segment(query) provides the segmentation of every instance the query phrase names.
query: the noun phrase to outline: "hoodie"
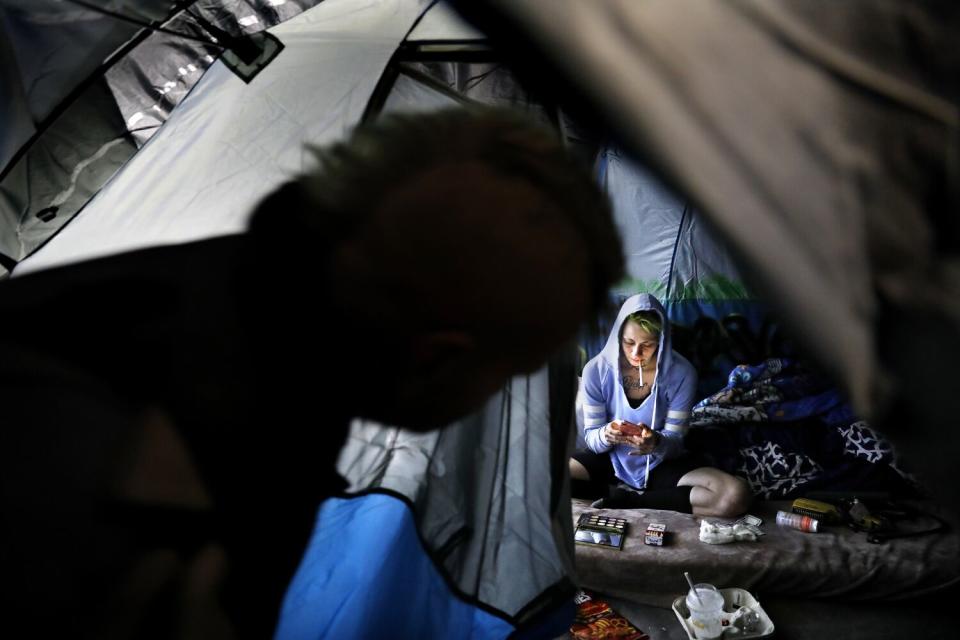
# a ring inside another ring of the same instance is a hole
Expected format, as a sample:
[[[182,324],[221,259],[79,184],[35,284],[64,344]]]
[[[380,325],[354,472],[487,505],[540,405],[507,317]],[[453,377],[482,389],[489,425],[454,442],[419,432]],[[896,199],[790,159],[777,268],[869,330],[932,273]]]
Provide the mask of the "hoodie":
[[[603,350],[586,364],[582,377],[582,392],[584,440],[588,448],[596,453],[609,452],[616,476],[624,482],[636,488],[645,488],[648,474],[663,460],[677,457],[683,453],[683,439],[697,387],[697,376],[694,367],[682,356],[672,351],[669,327],[663,307],[656,298],[648,294],[639,294],[625,300]],[[659,314],[663,327],[659,341],[656,372],[650,395],[635,409],[630,406],[624,389],[620,372],[620,328],[628,315],[643,310],[653,310]],[[617,419],[648,425],[662,436],[657,447],[650,455],[628,455],[635,449],[628,445],[611,446],[604,439],[601,433],[604,426]]]

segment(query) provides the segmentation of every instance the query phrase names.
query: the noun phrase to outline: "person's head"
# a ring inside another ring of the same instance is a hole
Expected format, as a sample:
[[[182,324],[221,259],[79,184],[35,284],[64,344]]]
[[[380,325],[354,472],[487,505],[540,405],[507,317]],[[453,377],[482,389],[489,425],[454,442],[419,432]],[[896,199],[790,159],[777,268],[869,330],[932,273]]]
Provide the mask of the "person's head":
[[[270,242],[278,234],[295,235],[296,251],[322,244],[329,261],[327,285],[332,304],[354,330],[354,353],[390,377],[371,406],[362,408],[364,416],[413,427],[436,425],[473,409],[511,375],[536,369],[605,299],[607,288],[622,275],[623,258],[608,202],[588,174],[565,151],[559,138],[511,112],[451,110],[425,115],[390,116],[357,128],[346,142],[315,152],[321,167],[265,200],[251,221],[251,232]]]
[[[657,311],[639,311],[628,315],[622,324],[620,330],[620,338],[621,352],[628,363],[635,367],[642,365],[646,367],[655,362],[659,346],[662,327],[662,321]]]

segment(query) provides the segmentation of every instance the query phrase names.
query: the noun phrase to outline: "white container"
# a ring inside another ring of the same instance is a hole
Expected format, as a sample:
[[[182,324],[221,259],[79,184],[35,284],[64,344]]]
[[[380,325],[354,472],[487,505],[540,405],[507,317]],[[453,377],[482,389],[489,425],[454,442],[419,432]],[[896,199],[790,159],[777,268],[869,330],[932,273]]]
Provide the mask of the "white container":
[[[699,640],[715,640],[721,637],[723,630],[722,622],[724,610],[724,598],[714,585],[702,583],[698,583],[688,593],[684,602],[689,612],[689,623],[695,632],[695,637]]]
[[[746,590],[738,588],[726,588],[717,590],[723,598],[723,612],[721,620],[723,631],[720,637],[724,640],[744,640],[767,637],[773,634],[775,629],[771,620],[755,598]],[[691,612],[686,605],[686,596],[679,596],[674,601],[672,607],[687,635],[690,640],[704,640],[705,636],[697,635],[695,627],[690,622]],[[740,629],[730,623],[742,607],[746,607],[758,613],[759,621],[756,628],[748,631]]]

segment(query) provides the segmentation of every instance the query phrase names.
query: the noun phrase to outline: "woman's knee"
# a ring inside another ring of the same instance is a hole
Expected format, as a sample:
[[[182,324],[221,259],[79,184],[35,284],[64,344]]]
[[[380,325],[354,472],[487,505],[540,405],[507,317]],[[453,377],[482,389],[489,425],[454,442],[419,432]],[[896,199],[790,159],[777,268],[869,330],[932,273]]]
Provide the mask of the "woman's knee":
[[[752,493],[747,482],[739,477],[729,476],[723,483],[721,491],[717,501],[717,509],[723,513],[722,517],[735,517],[746,513],[749,509],[752,499]]]
[[[591,478],[588,470],[581,462],[574,458],[569,458],[569,471],[571,479],[589,481]]]
[[[718,517],[735,517],[743,514],[748,510],[752,499],[752,493],[746,481],[715,468],[707,467],[701,467],[690,472],[681,478],[677,485],[688,485],[701,488],[695,495],[691,494],[691,503],[697,515],[706,515]]]

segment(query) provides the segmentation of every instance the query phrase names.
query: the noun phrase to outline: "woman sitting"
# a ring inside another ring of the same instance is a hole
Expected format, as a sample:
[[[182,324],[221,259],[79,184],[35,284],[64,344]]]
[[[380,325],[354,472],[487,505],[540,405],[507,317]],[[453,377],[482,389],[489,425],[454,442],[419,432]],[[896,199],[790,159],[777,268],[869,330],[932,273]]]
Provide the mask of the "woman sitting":
[[[714,468],[700,466],[684,452],[683,439],[697,387],[697,376],[692,364],[671,349],[668,323],[663,308],[657,299],[647,293],[630,297],[622,307],[604,349],[584,367],[582,381],[583,427],[587,450],[576,452],[569,463],[574,497],[599,498],[593,505],[605,508],[653,508],[687,512],[702,516],[732,517],[745,513],[752,495],[745,481]]]

